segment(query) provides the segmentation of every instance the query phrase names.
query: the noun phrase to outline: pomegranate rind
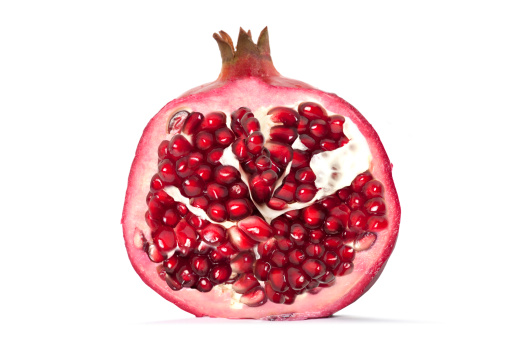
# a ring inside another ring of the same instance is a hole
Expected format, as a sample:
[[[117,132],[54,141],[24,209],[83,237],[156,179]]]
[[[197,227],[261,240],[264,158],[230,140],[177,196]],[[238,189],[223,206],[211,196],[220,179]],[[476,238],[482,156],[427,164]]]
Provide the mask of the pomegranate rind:
[[[280,77],[265,79],[254,77],[246,77],[224,83],[217,83],[202,86],[190,91],[185,95],[167,104],[149,123],[145,129],[138,146],[129,177],[122,219],[124,238],[129,258],[134,268],[145,283],[162,296],[184,310],[198,316],[237,318],[250,318],[274,320],[295,320],[324,317],[329,316],[355,301],[371,287],[384,268],[395,245],[398,233],[401,214],[399,202],[392,176],[392,166],[377,133],[367,121],[353,106],[334,94],[322,92],[302,83]],[[353,273],[337,278],[337,282],[327,288],[320,288],[318,293],[300,295],[292,305],[275,304],[270,302],[258,307],[244,306],[240,308],[231,305],[231,293],[217,287],[208,293],[201,293],[197,290],[184,288],[178,291],[172,291],[160,277],[156,268],[158,264],[151,262],[142,247],[141,233],[147,241],[151,241],[151,232],[145,221],[146,204],[145,198],[149,190],[150,180],[157,167],[157,147],[163,139],[169,140],[180,130],[172,130],[168,135],[167,130],[168,122],[173,114],[181,110],[205,112],[221,111],[231,112],[242,106],[249,107],[252,111],[263,110],[278,106],[296,107],[300,102],[317,102],[327,109],[329,113],[338,114],[349,118],[356,124],[368,143],[372,156],[370,171],[374,177],[384,184],[389,227],[381,232],[372,248],[356,254]]]

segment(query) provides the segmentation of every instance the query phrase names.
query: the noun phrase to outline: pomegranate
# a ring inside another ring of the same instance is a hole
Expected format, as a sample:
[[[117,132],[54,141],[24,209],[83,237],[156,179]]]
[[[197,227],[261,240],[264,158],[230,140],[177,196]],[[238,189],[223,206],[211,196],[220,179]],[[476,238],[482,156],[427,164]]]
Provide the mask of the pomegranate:
[[[122,221],[127,251],[133,266],[145,283],[165,298],[181,308],[198,316],[279,320],[294,320],[329,316],[353,302],[368,290],[380,275],[395,245],[400,219],[400,206],[391,174],[392,167],[377,133],[361,114],[341,98],[318,90],[302,82],[285,78],[276,71],[271,60],[267,29],[263,29],[256,45],[249,34],[241,29],[236,49],[227,33],[214,34],[224,63],[218,80],[193,89],[167,104],[147,125],[136,152],[129,178]]]

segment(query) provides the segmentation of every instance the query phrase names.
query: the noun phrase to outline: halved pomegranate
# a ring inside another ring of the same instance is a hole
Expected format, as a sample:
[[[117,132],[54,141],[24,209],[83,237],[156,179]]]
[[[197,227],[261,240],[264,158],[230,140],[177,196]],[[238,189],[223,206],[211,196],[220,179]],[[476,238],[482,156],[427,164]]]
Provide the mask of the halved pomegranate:
[[[144,281],[158,293],[181,308],[198,316],[284,320],[302,319],[328,316],[353,302],[370,288],[382,271],[395,245],[400,219],[400,207],[391,174],[391,164],[377,134],[363,116],[349,104],[335,95],[320,91],[306,84],[280,76],[271,61],[267,29],[263,29],[256,45],[252,40],[250,32],[240,31],[236,51],[230,37],[224,32],[213,35],[219,45],[223,61],[221,74],[216,81],[191,90],[169,103],[149,122],[140,141],[130,174],[122,221],[127,251],[133,266]]]

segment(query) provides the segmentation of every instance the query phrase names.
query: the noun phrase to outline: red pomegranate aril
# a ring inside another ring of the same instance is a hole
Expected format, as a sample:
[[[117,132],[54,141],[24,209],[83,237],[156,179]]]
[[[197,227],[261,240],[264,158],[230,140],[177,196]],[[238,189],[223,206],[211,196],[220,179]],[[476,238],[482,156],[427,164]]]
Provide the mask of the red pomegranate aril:
[[[319,243],[323,241],[326,235],[321,229],[314,229],[309,231],[309,235],[308,235],[310,243]]]
[[[211,265],[211,263],[207,257],[203,256],[194,256],[191,261],[191,267],[195,274],[199,276],[203,277],[207,275],[210,269]]]
[[[186,196],[187,197],[193,197],[201,195],[203,192],[203,187],[204,183],[202,179],[198,176],[197,175],[193,175],[183,181],[182,186],[182,194]]]
[[[271,226],[275,237],[280,238],[285,237],[289,232],[289,223],[286,219],[281,217],[277,217],[271,222]]]
[[[386,206],[384,200],[380,197],[374,197],[374,198],[367,200],[364,205],[364,210],[368,213],[372,215],[384,215],[386,212]]]
[[[199,197],[192,198],[192,200],[190,202],[191,205],[195,207],[199,208],[203,210],[207,210],[209,203],[209,199],[205,196],[197,196]]]
[[[336,149],[339,148],[339,145],[335,140],[326,138],[327,139],[322,139],[320,142],[320,148],[325,151],[331,151]]]
[[[306,254],[300,249],[297,248],[289,252],[288,257],[290,263],[296,265],[300,265],[306,258]]]
[[[260,285],[260,284],[255,277],[253,273],[242,273],[240,277],[233,283],[232,288],[234,291],[240,294],[243,294],[256,287]]]
[[[323,230],[328,234],[336,234],[346,227],[346,225],[338,218],[333,216],[329,216],[325,221],[323,226]]]
[[[190,167],[188,162],[189,158],[186,156],[176,161],[175,166],[176,170],[176,174],[177,174],[179,178],[185,178],[189,176],[193,173],[193,171]]]
[[[381,182],[377,180],[371,180],[364,185],[362,191],[366,198],[383,197],[384,193],[384,188]]]
[[[297,187],[298,187],[296,183],[289,182],[285,182],[280,188],[278,188],[274,195],[274,197],[278,198],[286,202],[290,203],[294,201],[295,199],[295,195]]]
[[[333,273],[333,271],[327,270],[323,276],[322,276],[318,279],[319,283],[319,287],[326,288],[324,287],[329,287],[333,285],[336,278]]]
[[[183,263],[183,260],[176,254],[173,255],[166,260],[164,261],[163,265],[168,274],[172,274],[180,268]]]
[[[284,270],[280,268],[272,268],[269,273],[268,278],[269,281],[274,291],[279,292],[284,292],[288,290],[289,286],[288,284],[286,275]]]
[[[248,160],[241,164],[244,171],[250,174],[254,174],[257,172],[257,168],[255,164],[255,160],[254,159]]]
[[[292,210],[285,213],[284,215],[287,219],[291,220],[295,220],[299,217],[301,213],[299,209],[294,209],[296,210]]]
[[[170,290],[176,291],[181,290],[183,287],[179,281],[174,277],[167,274],[166,274],[165,278],[167,285],[172,289]]]
[[[215,202],[210,203],[209,208],[208,206],[207,214],[210,219],[215,222],[224,222],[227,218],[227,211],[225,207],[222,203],[218,201],[213,201]]]
[[[231,258],[231,264],[232,271],[240,274],[252,271],[253,267],[253,265],[255,262],[255,256],[253,252],[247,251],[246,251],[238,253],[232,260]]]
[[[298,107],[298,111],[300,115],[305,117],[309,119],[310,120],[318,119],[327,118],[327,113],[319,104],[311,102],[303,102],[305,103],[301,103]]]
[[[192,169],[195,169],[204,162],[204,157],[202,153],[198,152],[191,152],[188,156],[188,167]]]
[[[158,147],[158,157],[160,161],[168,158],[169,140],[163,140]]]
[[[267,223],[261,218],[257,216],[250,216],[244,219],[243,219],[238,222],[238,228],[244,231],[249,237],[255,241],[260,242],[268,240],[272,235],[272,230],[268,223]]]
[[[298,136],[298,134],[295,128],[290,127],[286,126],[275,126],[271,128],[270,132],[270,136],[272,140],[292,145]]]
[[[184,220],[182,219],[174,229],[176,235],[176,239],[179,247],[182,250],[186,248],[187,250],[197,248],[197,239],[198,235],[194,229]]]
[[[190,135],[195,133],[200,126],[204,118],[203,114],[202,114],[198,112],[192,112],[187,118],[182,128],[182,132]]]
[[[308,257],[319,258],[324,254],[324,246],[320,244],[316,244],[312,243],[313,244],[308,244],[305,249],[305,253],[306,253]]]
[[[171,161],[166,159],[162,161],[159,165],[159,176],[164,182],[168,184],[172,184],[176,183],[178,179],[174,165]]]
[[[276,292],[269,281],[267,281],[264,286],[267,298],[272,302],[278,304],[284,304],[285,300],[285,296],[280,292]]]
[[[237,158],[239,162],[243,162],[250,158],[250,156],[248,153],[245,139],[236,139],[238,140],[234,141],[231,148],[233,153]]]
[[[295,110],[285,107],[275,107],[266,114],[269,115],[272,121],[276,123],[282,123],[286,126],[293,127],[297,127],[298,125],[300,116]]]
[[[256,278],[260,281],[267,281],[269,272],[271,269],[271,265],[267,261],[261,260],[257,260],[255,264],[254,265],[254,274]]]
[[[297,187],[295,194],[295,197],[296,201],[301,202],[308,202],[312,200],[315,196],[316,192],[316,187],[312,184],[302,184]]]
[[[309,122],[308,118],[304,117],[305,116],[300,116],[300,119],[298,125],[297,130],[300,135],[304,134],[307,130]]]
[[[258,176],[253,178],[252,182],[250,184],[250,189],[253,200],[258,204],[263,203],[268,201],[272,193],[272,187],[264,182],[260,176]]]
[[[291,250],[294,246],[293,242],[288,238],[282,238],[277,240],[277,245],[279,249],[283,251],[287,251]]]
[[[347,188],[343,188],[337,191],[336,195],[343,201],[347,201],[348,197],[350,196],[351,192],[350,188],[346,187]]]
[[[367,219],[366,215],[360,210],[355,210],[350,214],[349,221],[349,225],[351,229],[356,230],[362,230],[366,229],[367,225],[366,226]]]
[[[354,265],[353,263],[349,262],[342,262],[334,271],[335,275],[340,276],[344,276],[349,274],[352,273]]]
[[[260,131],[256,131],[251,134],[247,137],[246,142],[246,146],[248,151],[252,154],[256,155],[261,153],[264,143],[264,138],[261,132]]]
[[[207,278],[200,278],[197,283],[196,289],[201,292],[208,292],[212,290],[213,286],[212,282]]]
[[[165,252],[166,253],[172,250],[176,247],[176,240],[174,232],[172,228],[162,228],[155,231],[155,232],[152,237],[153,237],[153,241],[154,243],[161,252]]]
[[[308,167],[310,162],[309,155],[305,154],[307,152],[297,149],[293,151],[293,157],[291,167],[296,169],[301,168]]]
[[[230,242],[236,249],[240,251],[244,251],[252,249],[257,243],[248,236],[245,232],[238,228],[238,226],[233,226],[228,229],[228,237]]]
[[[204,116],[204,120],[201,124],[201,128],[207,130],[215,131],[226,123],[226,115],[222,112],[213,112]]]
[[[197,216],[198,215],[190,214],[186,217],[188,224],[197,229],[201,229],[205,227],[210,223],[209,221]]]
[[[302,213],[302,217],[304,221],[306,226],[311,229],[317,228],[322,225],[326,215],[322,207],[316,204],[313,204],[303,209]]]
[[[290,290],[290,288],[287,292],[283,293],[283,295],[285,298],[284,304],[287,305],[293,304],[294,303],[297,296],[297,295],[296,291]],[[303,292],[301,290],[297,290],[297,292]]]
[[[309,133],[315,138],[320,139],[327,135],[329,128],[327,124],[324,120],[320,119],[316,119],[316,120],[311,121],[309,125]]]
[[[250,117],[242,123],[243,129],[244,129],[246,134],[249,135],[254,132],[256,131],[260,131],[260,125],[258,120],[254,117]]]
[[[166,210],[162,219],[165,225],[174,228],[180,220],[181,218],[176,209],[172,208]]]
[[[241,182],[237,182],[228,187],[228,193],[230,198],[243,198],[248,196],[248,188],[245,183]]]
[[[367,221],[366,225],[366,229],[370,231],[380,231],[386,229],[388,226],[388,221],[386,217],[384,216],[370,216]]]
[[[197,276],[188,265],[183,265],[176,273],[176,278],[180,284],[184,287],[189,287],[189,288],[195,285],[197,281]]]
[[[293,290],[301,290],[305,288],[309,283],[310,282],[309,280],[301,268],[295,267],[290,267],[287,271],[287,276],[288,282],[290,286]]]
[[[213,182],[211,183],[210,183],[206,186],[205,193],[208,198],[213,201],[216,200],[221,200],[225,199],[228,195],[228,188],[220,184]]]
[[[273,209],[274,210],[282,210],[286,208],[287,204],[286,202],[278,198],[273,197],[273,198],[270,199],[267,204],[269,208]]]
[[[193,139],[194,139],[194,143],[197,149],[204,151],[207,150],[212,147],[214,143],[214,139],[213,134],[207,131],[201,131],[195,135]]]
[[[313,279],[317,279],[324,275],[325,271],[326,273],[326,268],[325,264],[321,261],[316,259],[312,259],[310,258],[303,262],[302,266],[301,266],[303,270],[309,277]]]
[[[152,178],[150,184],[150,191],[153,192],[157,191],[161,189],[165,186],[165,184],[158,174],[154,174]]]
[[[363,251],[367,250],[372,247],[375,242],[377,238],[377,235],[373,233],[369,232],[365,232],[360,234],[359,234],[354,242],[354,249],[356,252]]]
[[[264,181],[265,185],[270,186],[274,185],[274,184],[278,178],[277,174],[271,169],[265,171],[260,174],[260,178]]]
[[[365,199],[361,194],[354,192],[352,193],[351,193],[347,200],[347,205],[353,210],[357,210],[363,207],[363,206],[365,202]]]
[[[343,116],[339,115],[334,115],[329,117],[329,124],[331,132],[336,134],[338,133],[342,133],[343,131],[343,125],[345,121],[345,119]]]
[[[272,255],[270,261],[274,267],[283,267],[288,264],[288,259],[287,255],[283,252],[278,250],[275,250]]]
[[[340,258],[341,261],[344,262],[351,262],[354,260],[355,256],[355,252],[353,248],[345,245],[343,245],[338,249],[337,253]]]
[[[222,127],[224,128],[217,129],[215,132],[215,138],[216,144],[217,144],[222,147],[226,147],[228,146],[234,141],[235,137],[232,131],[226,127]]]
[[[295,179],[299,182],[304,183],[311,183],[315,181],[316,177],[315,173],[314,173],[310,167],[305,167],[296,171],[295,175]]]
[[[373,179],[372,175],[368,172],[367,172],[357,175],[350,185],[353,191],[357,192],[361,192],[365,184],[369,181]]]
[[[147,249],[147,253],[150,260],[155,263],[160,263],[164,260],[164,256],[156,246],[157,245],[151,244],[153,245],[149,245]]]
[[[305,228],[300,224],[296,224],[291,225],[291,230],[290,235],[291,239],[294,243],[295,244],[299,246],[304,244],[307,238],[308,233],[307,232]]]
[[[151,216],[149,209],[145,214],[145,220],[150,229],[155,230],[163,226],[162,222],[153,218],[152,214]],[[179,222],[179,219],[178,220]]]
[[[257,307],[262,305],[266,303],[267,299],[265,291],[262,287],[259,286],[249,291],[242,295],[241,299],[240,297],[240,302],[250,307]]]
[[[335,207],[330,210],[330,215],[334,217],[335,217],[341,221],[344,227],[348,226],[348,222],[351,211],[349,207],[344,204],[339,204],[339,205]]]
[[[186,155],[192,150],[192,146],[188,141],[183,135],[178,134],[174,136],[173,137],[169,144],[168,151],[171,156],[175,159],[181,158],[182,157]]]
[[[306,134],[302,134],[304,135],[300,135],[300,137],[301,143],[309,149],[311,150],[315,148],[316,148],[317,144],[318,144],[316,140],[311,136]]]
[[[341,203],[339,199],[335,196],[330,196],[320,201],[320,203],[326,210],[330,210],[336,206]]]
[[[228,280],[230,276],[232,271],[229,265],[219,265],[217,266],[212,267],[209,273],[209,277],[210,281],[216,284],[221,284]]]
[[[148,204],[148,208],[151,218],[158,221],[162,220],[164,214],[166,209],[156,198],[152,198]]]
[[[232,166],[226,165],[228,166],[218,166],[215,171],[215,179],[218,183],[228,185],[240,179],[240,174],[238,170]]]
[[[215,246],[225,242],[226,238],[226,232],[224,228],[220,225],[216,224],[210,224],[205,227],[205,228],[201,230],[201,234],[203,241],[210,245]]]
[[[262,155],[255,160],[255,164],[258,170],[260,171],[264,171],[270,169],[271,169],[272,164],[270,159],[266,156]]]
[[[270,150],[271,160],[285,168],[291,160],[293,156],[293,152],[292,148],[288,145],[280,142],[272,141],[268,141],[265,145],[266,149]]]
[[[238,221],[246,217],[252,215],[253,209],[250,203],[247,199],[243,198],[241,199],[230,199],[226,201],[226,208],[229,216],[229,220],[234,221]]]
[[[181,217],[183,217],[187,215],[188,211],[188,209],[184,203],[178,202],[176,205],[176,209]]]
[[[219,161],[223,154],[223,149],[219,148],[215,148],[217,149],[213,149],[207,153],[207,162],[212,165],[217,165],[220,163]]]
[[[205,182],[209,181],[211,179],[212,173],[210,166],[206,165],[201,165],[196,169],[195,174],[197,175]]]
[[[337,253],[333,251],[327,251],[323,254],[322,259],[322,260],[330,270],[332,270],[337,267],[340,262],[340,261],[339,257]]]

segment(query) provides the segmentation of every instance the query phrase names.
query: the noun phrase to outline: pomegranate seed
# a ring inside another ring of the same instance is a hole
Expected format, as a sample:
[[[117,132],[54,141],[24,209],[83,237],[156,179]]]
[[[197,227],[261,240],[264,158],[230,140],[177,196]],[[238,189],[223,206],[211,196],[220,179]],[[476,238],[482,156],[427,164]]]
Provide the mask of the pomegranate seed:
[[[158,156],[159,160],[163,160],[168,158],[169,141],[167,140],[163,140],[160,144],[158,148]]]
[[[209,274],[209,277],[210,281],[216,284],[221,284],[228,280],[232,272],[230,266],[226,265],[217,265],[219,266],[214,266],[211,270]]]
[[[287,271],[288,282],[291,288],[295,290],[301,290],[305,288],[309,283],[310,282],[304,273],[303,270],[297,267],[290,267]]]
[[[331,196],[324,199],[320,202],[323,207],[328,210],[330,210],[336,206],[340,203],[340,201],[337,197],[333,196]]]
[[[165,212],[165,208],[160,201],[155,198],[152,198],[148,204],[148,208],[151,218],[156,220],[158,221],[162,220],[163,217]]]
[[[150,184],[150,191],[154,192],[160,190],[161,188],[162,190],[165,185],[165,184],[157,173],[152,178]]]
[[[193,227],[197,229],[201,229],[207,226],[210,222],[197,216],[193,214],[190,214],[187,218],[188,223]]]
[[[264,171],[270,169],[272,165],[271,161],[269,158],[269,157],[262,155],[263,156],[259,156],[255,161],[255,164],[258,170],[260,171]]]
[[[231,243],[227,242],[217,247],[218,251],[225,255],[230,257],[238,252],[233,246]]]
[[[304,134],[307,130],[308,124],[309,124],[309,120],[305,117],[304,116],[300,116],[300,120],[298,124],[297,130],[300,135]]]
[[[371,231],[380,231],[386,229],[388,225],[388,221],[386,217],[382,216],[370,216],[367,221],[366,228]]]
[[[212,183],[207,184],[205,192],[206,196],[211,200],[222,200],[228,196],[228,189],[224,186],[217,183],[212,182]]]
[[[174,232],[172,228],[161,228],[154,233],[152,237],[153,237],[153,241],[154,243],[161,252],[168,252],[175,248],[176,246],[176,241]]]
[[[263,305],[267,300],[266,294],[264,290],[259,286],[249,291],[242,295],[241,299],[240,297],[240,302],[250,307],[255,307]]]
[[[269,259],[276,248],[277,246],[275,239],[272,238],[267,241],[259,244],[257,248],[257,251],[261,258],[265,259]]]
[[[204,182],[203,181],[199,176],[195,175],[193,175],[183,181],[182,186],[182,194],[186,196],[187,197],[194,197],[202,194],[203,190],[203,186]]]
[[[181,178],[185,178],[189,176],[193,173],[193,171],[190,167],[188,161],[189,163],[189,159],[188,157],[184,157],[176,161],[175,167],[176,169],[176,174]]]
[[[365,199],[361,194],[354,192],[352,193],[351,193],[347,200],[347,205],[353,210],[361,209],[365,202]]]
[[[244,232],[236,226],[234,226],[228,229],[228,237],[233,246],[240,251],[244,251],[252,249],[256,244],[256,242],[249,238],[245,232]]]
[[[326,271],[326,267],[325,265],[322,261],[314,259],[307,259],[301,266],[303,270],[309,277],[313,279],[317,279],[324,275]]]
[[[176,209],[172,208],[171,209],[167,209],[162,219],[165,225],[170,227],[174,228],[180,220],[181,218]]]
[[[311,136],[306,134],[301,134],[300,137],[301,143],[306,146],[310,150],[315,148],[317,144],[316,140]]]
[[[176,278],[180,284],[184,287],[191,287],[195,285],[197,281],[197,276],[188,265],[183,265],[178,271],[176,274]]]
[[[339,145],[335,140],[331,139],[322,139],[319,144],[321,149],[325,151],[331,151],[336,149],[339,148]]]
[[[293,210],[289,211],[284,215],[287,219],[292,220],[296,220],[300,215],[300,210],[296,209],[297,210]]]
[[[282,126],[275,126],[271,128],[270,132],[270,136],[272,140],[292,145],[298,136],[296,129],[297,128],[292,128],[284,125]]]
[[[186,155],[192,150],[192,146],[185,137],[180,134],[176,134],[171,140],[168,147],[168,151],[171,156],[176,159],[180,158]]]
[[[350,188],[343,188],[339,190],[338,189],[337,195],[342,201],[346,201],[350,195],[351,192]]]
[[[323,241],[324,246],[326,249],[335,251],[336,250],[342,245],[343,241],[340,237],[328,237]]]
[[[196,232],[186,221],[182,219],[174,229],[176,236],[177,243],[180,249],[188,251],[197,247],[197,236],[198,236]]]
[[[241,125],[241,120],[243,116],[247,113],[251,113],[250,109],[245,107],[241,107],[235,111],[231,114],[231,128],[237,136],[246,136],[246,135],[242,126]]]
[[[309,232],[309,241],[312,243],[319,243],[324,239],[325,235],[325,234],[322,230],[318,229],[314,229]]]
[[[256,175],[251,178],[250,187],[252,197],[257,203],[261,203],[265,202],[269,200],[272,192],[272,187],[265,182],[260,175]]]
[[[203,117],[205,118],[201,124],[201,128],[204,129],[214,131],[226,124],[226,115],[222,112],[212,112]]]
[[[283,293],[283,295],[285,298],[284,304],[287,305],[293,304],[297,296],[297,295],[294,291],[290,290],[286,291],[288,292]]]
[[[163,226],[161,222],[155,219],[151,216],[150,211],[146,211],[145,216],[145,220],[150,229],[155,230]]]
[[[200,278],[197,283],[197,290],[201,292],[208,292],[212,290],[213,286],[213,285],[209,279],[207,278]]]
[[[309,125],[309,133],[315,138],[320,139],[327,135],[329,128],[327,124],[324,120],[320,119],[316,119],[316,120],[311,121]]]
[[[352,182],[351,184],[351,188],[356,192],[361,192],[365,184],[373,178],[371,174],[368,172],[358,174]]]
[[[215,179],[218,183],[228,185],[240,179],[240,175],[239,171],[235,168],[231,166],[218,166],[215,171]]]
[[[215,148],[217,149],[213,149],[207,153],[207,162],[212,165],[217,165],[220,163],[219,161],[222,156],[223,152],[223,149],[219,148]]]
[[[165,278],[167,284],[172,290],[177,291],[182,289],[183,287],[177,280],[177,279],[169,275],[166,275]]]
[[[196,134],[193,141],[197,149],[202,150],[207,150],[212,147],[214,143],[214,139],[213,135],[209,132],[205,131],[200,131],[200,132]]]
[[[290,236],[292,241],[297,245],[303,245],[305,242],[307,238],[307,232],[305,228],[300,224],[293,224],[291,227],[291,231]]]
[[[297,190],[297,183],[286,182],[279,188],[278,188],[274,195],[274,197],[275,197],[289,203],[293,202],[295,198],[296,188]]]
[[[293,150],[289,145],[282,143],[274,141],[269,141],[264,145],[269,151],[271,156],[271,160],[275,162],[285,168],[291,160],[292,161],[293,154]]]
[[[241,252],[236,255],[231,261],[231,265],[232,271],[236,272],[237,273],[244,273],[252,271],[254,262],[255,262],[255,256],[252,252],[248,251],[244,251],[246,252]]]
[[[384,201],[381,197],[374,197],[374,198],[367,200],[364,205],[364,209],[365,209],[367,213],[375,215],[384,215],[386,212],[386,207]]]
[[[252,239],[258,242],[266,241],[268,239],[272,236],[272,230],[269,225],[261,218],[257,216],[250,216],[238,222],[238,227],[242,230]]]
[[[367,225],[367,218],[364,213],[360,210],[354,210],[350,215],[350,216],[349,220],[351,229],[363,230],[366,229]]]
[[[343,125],[345,121],[345,119],[343,116],[339,115],[334,115],[329,118],[330,125],[330,129],[332,133],[342,133],[343,131]]]
[[[242,122],[242,126],[248,136],[249,135],[254,132],[256,131],[260,131],[260,125],[258,120],[254,117],[251,117]]]
[[[268,278],[269,281],[274,291],[279,292],[284,292],[288,290],[289,286],[288,284],[286,275],[284,270],[280,268],[272,268],[269,273]]]
[[[204,160],[204,156],[199,152],[191,152],[188,156],[188,164],[189,168],[194,169],[196,169]]]
[[[210,269],[211,264],[208,258],[204,256],[194,256],[191,261],[191,267],[195,274],[199,276],[203,277],[207,275]]]
[[[268,207],[274,210],[282,210],[286,208],[287,204],[286,202],[280,199],[276,198],[272,198],[267,202]]]
[[[284,267],[288,262],[288,258],[286,254],[281,251],[277,250],[275,250],[272,255],[270,260],[273,266],[278,267]]]
[[[300,116],[295,110],[285,107],[275,107],[270,110],[267,114],[271,117],[271,120],[276,123],[281,123],[286,126],[293,127],[297,127],[299,120]]]
[[[260,285],[253,273],[244,273],[233,283],[232,288],[235,292],[242,294],[243,294],[252,289]]]
[[[354,263],[347,262],[343,262],[334,271],[335,275],[342,276],[350,274],[353,270],[354,265],[352,264]]]
[[[271,227],[273,228],[274,234],[275,237],[280,238],[287,236],[289,231],[289,224],[286,219],[282,218],[283,217],[279,217],[274,219],[271,223]]]
[[[263,260],[257,260],[254,266],[254,274],[256,278],[260,281],[267,281],[269,272],[271,269],[271,265],[267,262]]]
[[[272,186],[276,181],[278,177],[276,173],[272,170],[270,169],[265,171],[260,174],[260,178],[264,181],[265,185],[270,186]]]
[[[267,297],[270,301],[274,303],[283,304],[285,301],[285,297],[282,293],[278,292],[275,291],[270,282],[266,282],[265,285],[265,290]]]
[[[175,272],[183,263],[182,259],[178,256],[176,254],[172,256],[165,261],[164,261],[163,265],[168,274],[171,274]]]
[[[319,278],[318,281],[320,282],[319,287],[328,287],[332,285],[331,283],[334,281],[335,281],[335,277],[332,271],[328,270],[329,271],[326,271],[324,275]]]
[[[231,199],[226,202],[226,206],[230,221],[237,221],[251,215],[253,211],[253,207],[252,207],[247,199],[241,198],[243,199]]]
[[[304,183],[311,183],[315,181],[316,177],[315,173],[314,173],[310,167],[305,167],[296,171],[295,175],[295,179],[299,182]]]
[[[235,137],[232,131],[226,127],[219,129],[215,131],[215,140],[218,145],[223,147],[227,147],[228,146],[234,141]]]
[[[354,260],[355,256],[355,252],[353,248],[348,246],[342,245],[337,252],[342,262],[351,262]]]
[[[335,217],[339,219],[342,223],[344,227],[348,226],[348,222],[351,211],[346,205],[342,204],[339,205],[331,209],[330,214],[330,215]]]
[[[188,214],[188,209],[184,203],[177,202],[179,203],[176,204],[176,208],[181,217],[183,217]]]
[[[337,253],[333,251],[326,251],[323,256],[322,259],[322,260],[330,270],[332,270],[337,267],[340,262],[340,260]]]
[[[290,239],[286,238],[282,238],[277,241],[277,245],[279,249],[283,251],[287,251],[291,250],[294,246],[294,245]]]
[[[308,167],[310,162],[308,154],[305,152],[297,149],[293,151],[293,157],[291,167],[296,169],[306,167]]]
[[[247,197],[248,193],[248,188],[245,183],[241,182],[237,182],[230,186],[228,191],[230,199],[231,198],[242,198]]]
[[[246,162],[242,163],[242,167],[244,170],[245,171],[250,174],[253,174],[257,172],[257,168],[255,164],[255,160],[251,159],[253,160],[247,160]]]
[[[306,258],[306,256],[304,252],[300,249],[295,249],[291,251],[288,256],[289,261],[291,264],[298,265],[302,263]]]
[[[301,103],[298,107],[298,111],[300,115],[305,117],[311,120],[325,118],[327,118],[327,112],[321,106],[316,103],[308,102],[304,102],[306,103]]]
[[[383,186],[381,182],[377,180],[371,180],[365,184],[362,191],[364,195],[368,198],[381,197],[384,195],[384,190]]]
[[[216,224],[208,224],[201,232],[201,234],[203,241],[210,245],[215,246],[216,246],[226,241],[226,232],[224,228],[220,225]]]
[[[207,210],[208,204],[209,206],[209,201],[207,197],[203,196],[199,196],[192,199],[190,203],[192,206],[205,210]]]
[[[176,171],[174,167],[173,163],[168,160],[163,160],[159,165],[159,175],[162,180],[166,183],[171,185],[176,183],[178,178],[177,179]]]
[[[319,258],[324,254],[324,246],[320,244],[315,244],[311,243],[313,244],[308,244],[305,249],[305,253],[306,253],[308,257]]]
[[[149,245],[147,249],[147,253],[149,258],[152,262],[159,263],[163,261],[164,260],[164,256],[162,254],[156,246],[152,244],[153,245]]]
[[[201,165],[196,169],[195,174],[196,174],[205,182],[209,181],[211,179],[212,173],[210,166],[206,165]]]
[[[225,207],[222,203],[218,201],[213,201],[215,202],[210,203],[209,208],[208,206],[207,214],[211,220],[215,221],[216,222],[222,222],[226,220],[227,218],[227,211]]]
[[[328,234],[335,234],[344,229],[346,227],[345,226],[342,221],[338,218],[333,216],[329,216],[325,221],[323,226],[323,230]]]
[[[261,153],[263,146],[264,142],[264,138],[261,132],[260,131],[256,131],[251,134],[250,135],[247,139],[246,144],[246,146],[249,152],[255,155]]]
[[[312,184],[302,184],[297,187],[295,195],[295,199],[299,202],[308,202],[312,200],[315,196],[316,192],[316,187]]]
[[[232,150],[233,154],[237,157],[238,161],[243,162],[249,159],[249,155],[247,151],[246,140],[244,139],[237,139],[232,145]]]
[[[318,204],[313,204],[303,209],[302,216],[303,219],[307,227],[311,229],[318,228],[323,222],[325,218],[325,213],[321,206],[317,205]]]
[[[184,124],[182,128],[182,132],[188,134],[194,134],[197,129],[201,124],[204,118],[204,117],[201,113],[197,112],[194,112],[189,115]]]
[[[367,250],[371,247],[372,247],[375,242],[377,238],[377,237],[374,233],[368,232],[364,232],[366,233],[359,234],[354,243],[354,250],[358,252]]]

